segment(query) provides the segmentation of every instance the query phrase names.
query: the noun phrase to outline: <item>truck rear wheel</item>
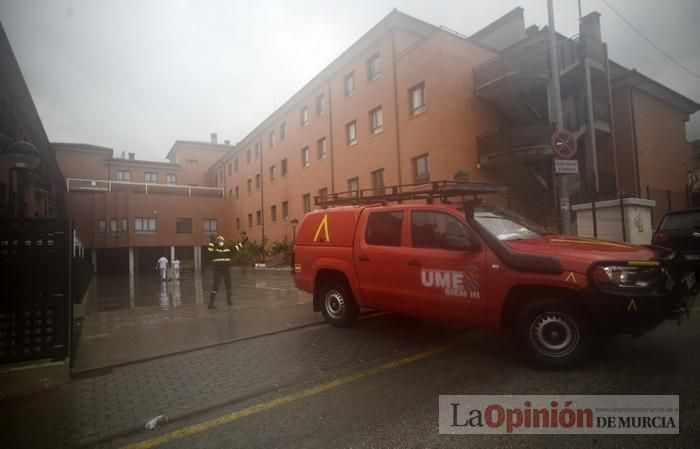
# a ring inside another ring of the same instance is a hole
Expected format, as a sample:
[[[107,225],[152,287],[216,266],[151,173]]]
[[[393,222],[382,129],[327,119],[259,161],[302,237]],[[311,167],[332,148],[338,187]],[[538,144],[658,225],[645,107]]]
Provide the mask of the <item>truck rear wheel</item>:
[[[533,361],[542,367],[549,369],[564,369],[574,367],[585,359],[592,337],[590,324],[583,313],[568,301],[553,299],[542,299],[533,302],[524,308],[517,325],[517,335]]]
[[[354,321],[359,313],[359,308],[356,303],[349,288],[344,283],[336,281],[331,281],[324,284],[320,290],[321,310],[325,320],[330,324],[336,327],[347,327]]]

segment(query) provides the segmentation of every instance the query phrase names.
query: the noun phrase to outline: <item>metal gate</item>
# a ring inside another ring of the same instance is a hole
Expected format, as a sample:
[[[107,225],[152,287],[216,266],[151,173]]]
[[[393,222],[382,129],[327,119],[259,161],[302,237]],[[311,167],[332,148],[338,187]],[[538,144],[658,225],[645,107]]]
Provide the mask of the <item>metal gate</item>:
[[[27,219],[23,220],[0,220],[0,363],[7,363],[47,358],[55,360],[63,359],[69,355],[71,318],[70,285],[71,226],[69,220],[43,219]]]

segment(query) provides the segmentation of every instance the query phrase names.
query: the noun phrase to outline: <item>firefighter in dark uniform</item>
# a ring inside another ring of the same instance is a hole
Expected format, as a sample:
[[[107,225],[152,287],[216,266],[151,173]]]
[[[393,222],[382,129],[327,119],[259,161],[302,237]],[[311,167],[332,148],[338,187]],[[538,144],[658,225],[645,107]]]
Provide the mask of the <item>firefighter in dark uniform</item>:
[[[227,301],[228,305],[233,305],[232,297],[231,282],[229,267],[232,262],[232,255],[236,252],[242,251],[245,239],[241,242],[237,242],[227,243],[222,235],[218,235],[214,241],[209,243],[208,248],[208,252],[211,256],[214,270],[213,283],[208,305],[209,310],[217,308],[214,303],[217,291],[220,285],[222,278],[226,287]]]

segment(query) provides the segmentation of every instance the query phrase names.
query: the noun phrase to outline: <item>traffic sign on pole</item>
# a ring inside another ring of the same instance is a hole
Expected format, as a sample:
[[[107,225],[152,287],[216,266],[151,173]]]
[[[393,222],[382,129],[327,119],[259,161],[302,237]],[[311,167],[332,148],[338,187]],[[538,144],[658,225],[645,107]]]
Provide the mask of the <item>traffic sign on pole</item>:
[[[550,138],[550,143],[552,150],[557,157],[564,159],[571,159],[576,155],[577,149],[577,143],[575,135],[569,130],[563,128],[555,131]]]

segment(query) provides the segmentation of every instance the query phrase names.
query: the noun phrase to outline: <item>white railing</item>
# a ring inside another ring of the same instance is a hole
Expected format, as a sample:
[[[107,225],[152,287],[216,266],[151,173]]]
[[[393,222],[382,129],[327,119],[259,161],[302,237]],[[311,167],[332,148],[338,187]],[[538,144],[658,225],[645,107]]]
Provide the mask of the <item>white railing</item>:
[[[169,184],[146,183],[123,181],[102,180],[75,178],[66,178],[66,186],[68,192],[85,191],[94,191],[111,192],[128,190],[136,193],[151,194],[176,194],[190,196],[211,196],[224,197],[224,188]]]

